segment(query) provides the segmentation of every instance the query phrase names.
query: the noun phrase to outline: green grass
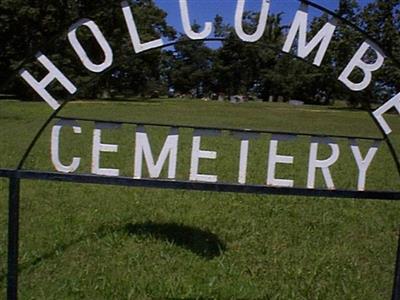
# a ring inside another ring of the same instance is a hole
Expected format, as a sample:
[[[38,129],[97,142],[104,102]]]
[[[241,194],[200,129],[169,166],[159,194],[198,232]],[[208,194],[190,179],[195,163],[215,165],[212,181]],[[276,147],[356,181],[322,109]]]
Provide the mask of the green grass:
[[[31,181],[26,180],[21,184],[20,299],[132,299],[181,298],[346,299],[386,299],[390,298],[400,216],[400,204],[387,201],[366,201],[278,196],[163,190]],[[284,104],[250,103],[235,105],[224,103],[178,100],[155,100],[148,102],[74,103],[67,106],[62,115],[146,122],[276,130],[317,133],[343,134],[378,137],[379,132],[367,113],[314,106],[291,107]],[[0,167],[15,167],[24,150],[50,111],[44,103],[22,103],[9,101],[0,103]],[[214,161],[201,160],[201,173],[218,174],[220,181],[235,182],[237,176],[238,142],[224,132],[221,138],[205,138],[202,148],[218,151],[218,159]],[[104,132],[103,141],[120,145],[119,153],[102,155],[102,165],[121,169],[121,175],[133,176],[134,126],[124,126],[119,130]],[[399,179],[386,146],[382,145],[368,173],[367,189],[399,190]],[[278,166],[277,175],[283,178],[295,178],[296,186],[304,186],[306,181],[309,138],[299,138],[297,143],[281,143],[278,153],[295,156],[294,166]],[[62,134],[63,159],[69,160],[72,155],[82,157],[81,173],[90,172],[91,140],[93,124],[82,122],[83,135]],[[346,140],[338,140],[341,148],[341,158],[331,170],[336,187],[355,189],[357,170]],[[269,134],[250,144],[249,183],[265,182]],[[0,293],[5,295],[7,202],[8,185],[5,179],[0,184],[0,257]],[[49,128],[25,164],[27,168],[52,169],[49,156]],[[191,138],[191,130],[181,130],[177,178],[188,180]],[[155,154],[161,149],[167,131],[149,127],[151,143]],[[400,145],[400,124],[394,115],[387,118],[394,130],[392,137],[395,145]],[[318,174],[317,186],[324,187],[322,176]]]

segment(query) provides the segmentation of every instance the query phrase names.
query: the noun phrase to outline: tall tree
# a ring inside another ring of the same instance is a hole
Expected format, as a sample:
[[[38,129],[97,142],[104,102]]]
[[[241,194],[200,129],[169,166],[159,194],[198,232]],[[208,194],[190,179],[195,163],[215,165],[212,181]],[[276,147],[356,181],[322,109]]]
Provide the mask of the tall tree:
[[[334,58],[333,62],[333,71],[337,79],[341,73],[351,59],[354,54],[365,39],[365,37],[352,27],[339,22],[339,23],[331,43],[331,47]],[[366,95],[371,92],[352,92],[342,84],[335,90],[335,97],[342,100],[346,101],[350,106],[355,107],[361,106],[365,108],[370,108],[369,96]],[[361,27],[361,15],[360,17],[361,8],[357,0],[340,0],[339,5],[339,9],[335,12],[343,18],[357,27]],[[351,78],[354,82],[360,82],[362,74],[356,71],[352,73]]]
[[[66,32],[71,24],[79,18],[90,18],[97,24],[114,51],[114,67],[102,77],[95,88],[81,89],[81,97],[94,97],[99,86],[103,89],[120,88],[128,86],[132,93],[142,93],[149,88],[149,82],[161,80],[158,72],[161,55],[161,50],[156,50],[145,54],[135,55],[129,36],[128,30],[123,16],[120,1],[99,0],[94,2],[89,0],[48,0],[44,1],[26,0],[0,0],[0,31],[3,37],[0,43],[0,66],[2,70],[0,78],[3,82],[9,75],[12,69],[16,68],[18,62],[40,50],[44,53],[78,85],[85,85],[95,75],[85,70],[66,39]],[[166,23],[166,13],[155,5],[154,0],[135,0],[130,3],[142,42],[162,37],[170,39],[175,38],[175,30]],[[85,28],[80,28],[77,33],[80,41],[91,59],[101,61],[103,53],[89,31]],[[23,92],[31,89],[21,88],[22,81],[17,81],[9,90],[23,97],[28,96]],[[25,65],[36,75],[40,74],[40,68],[34,68],[32,63]],[[37,97],[36,93],[32,96]]]
[[[178,42],[175,46],[174,64],[170,74],[172,86],[180,93],[192,93],[199,97],[210,90],[211,80],[211,74],[210,74],[213,61],[213,51],[205,45],[204,41],[191,41],[185,36],[181,36],[178,40]],[[194,31],[198,31],[200,26],[197,23],[192,26]]]
[[[376,0],[368,4],[363,10],[361,14],[362,20],[362,28],[381,45],[386,54],[400,62],[400,0]],[[384,67],[377,72],[376,77],[376,87],[381,93],[373,95],[380,100],[386,100],[394,93],[400,91],[400,63],[396,63],[387,57]]]
[[[217,35],[225,37],[224,41],[221,48],[217,50],[215,61],[213,68],[213,73],[216,79],[215,91],[219,92],[223,92],[229,95],[238,94],[247,94],[252,91],[257,93],[267,99],[269,94],[274,92],[276,88],[272,70],[276,63],[276,53],[272,49],[280,43],[283,36],[283,32],[284,28],[281,24],[281,14],[275,15],[271,14],[268,18],[264,34],[260,40],[255,43],[245,43],[237,38],[233,28],[223,23],[222,19],[219,15],[215,19],[215,27],[219,30]],[[255,31],[258,25],[259,13],[251,12],[244,12],[243,23],[243,27],[245,32],[251,33]]]

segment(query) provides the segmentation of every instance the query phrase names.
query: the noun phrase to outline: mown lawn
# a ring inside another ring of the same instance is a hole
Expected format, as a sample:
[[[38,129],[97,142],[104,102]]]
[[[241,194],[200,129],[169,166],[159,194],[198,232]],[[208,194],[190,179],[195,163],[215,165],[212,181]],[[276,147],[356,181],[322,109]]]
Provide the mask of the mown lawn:
[[[285,196],[234,194],[117,187],[33,181],[25,180],[21,186],[20,299],[128,299],[187,298],[338,299],[390,299],[400,217],[400,205],[394,202],[370,200],[366,201]],[[182,100],[154,100],[141,102],[91,103],[70,103],[61,113],[67,116],[96,117],[100,119],[275,130],[380,137],[379,132],[367,113],[317,106],[291,107],[285,104],[252,103],[236,104]],[[14,168],[38,128],[52,111],[43,103],[1,102],[0,107],[0,167]],[[202,160],[200,172],[218,175],[221,182],[237,181],[238,142],[225,131],[221,138],[207,137],[201,147],[219,152],[217,160]],[[120,130],[104,130],[103,142],[120,145],[118,153],[102,154],[102,165],[120,169],[123,176],[133,176],[134,126],[125,124]],[[299,137],[297,142],[280,143],[279,154],[295,156],[295,164],[278,166],[277,173],[281,178],[294,178],[296,186],[304,187],[306,182],[309,138]],[[367,189],[399,190],[399,179],[386,145],[382,144],[368,174]],[[83,134],[62,133],[62,158],[68,161],[72,155],[82,157],[82,165],[78,172],[90,172],[92,123],[80,122]],[[355,189],[358,171],[346,140],[339,140],[341,158],[332,168],[332,176],[338,188]],[[258,184],[265,182],[269,135],[265,134],[250,144],[248,182]],[[1,294],[5,296],[7,201],[8,186],[6,180],[0,180],[0,215],[1,241],[0,282]],[[27,161],[26,168],[54,170],[50,161],[49,148],[50,128],[48,128]],[[180,132],[177,178],[188,180],[192,131],[186,128]],[[168,131],[148,127],[154,154],[159,152]],[[394,114],[387,117],[394,131],[392,138],[395,145],[400,145],[400,124]],[[325,187],[322,175],[318,172],[317,187]],[[365,151],[371,142],[360,142]],[[321,148],[323,157],[327,149]]]

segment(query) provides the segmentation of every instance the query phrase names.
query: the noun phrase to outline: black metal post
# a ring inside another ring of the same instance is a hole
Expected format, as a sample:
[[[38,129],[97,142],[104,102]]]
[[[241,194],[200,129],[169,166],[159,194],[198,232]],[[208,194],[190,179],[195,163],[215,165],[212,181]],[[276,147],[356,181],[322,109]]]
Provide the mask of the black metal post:
[[[19,227],[19,213],[20,191],[20,179],[15,176],[10,177],[9,186],[9,206],[8,235],[8,263],[7,286],[7,300],[16,300],[18,297],[18,261]]]
[[[395,268],[395,274],[394,278],[392,296],[392,300],[400,300],[400,233],[399,233],[397,250],[397,254]]]

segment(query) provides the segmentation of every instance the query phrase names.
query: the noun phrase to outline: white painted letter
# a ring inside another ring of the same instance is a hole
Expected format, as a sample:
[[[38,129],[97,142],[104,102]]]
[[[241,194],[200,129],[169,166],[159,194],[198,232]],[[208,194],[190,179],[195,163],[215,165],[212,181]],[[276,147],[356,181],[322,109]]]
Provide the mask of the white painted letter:
[[[376,110],[372,113],[378,122],[381,127],[384,131],[386,135],[391,134],[392,130],[387,123],[383,117],[383,114],[390,110],[390,109],[394,107],[397,111],[399,114],[400,112],[400,93],[389,100]]]
[[[240,151],[239,170],[238,181],[241,185],[246,183],[247,171],[248,158],[249,144],[249,140],[252,139],[257,139],[260,135],[256,133],[244,132],[232,132],[233,135],[241,140]]]
[[[291,156],[286,156],[278,155],[277,152],[278,141],[286,141],[291,140],[297,137],[294,135],[280,135],[274,134],[271,138],[269,152],[268,162],[267,185],[279,187],[293,187],[295,181],[291,180],[281,179],[276,179],[275,176],[276,164],[278,163],[289,164],[293,164],[294,158]]]
[[[92,166],[91,170],[93,174],[103,175],[110,176],[119,176],[119,170],[117,169],[100,168],[100,152],[118,152],[118,145],[110,144],[101,144],[101,129],[113,129],[121,127],[119,124],[111,123],[103,123],[97,122],[93,134],[92,162]]]
[[[50,105],[55,111],[60,105],[49,93],[46,88],[53,80],[57,79],[61,84],[70,94],[74,94],[77,90],[76,86],[50,61],[47,57],[40,52],[35,55],[38,60],[49,72],[41,81],[37,81],[27,70],[23,69],[19,71],[20,76]]]
[[[255,42],[259,40],[262,36],[265,30],[266,25],[270,6],[270,0],[262,0],[262,6],[256,31],[250,35],[245,33],[242,26],[243,20],[243,16],[245,4],[245,0],[238,0],[236,9],[235,20],[235,30],[240,39],[246,42]]]
[[[357,143],[355,139],[351,139],[349,140],[351,149],[354,157],[356,161],[359,172],[358,182],[357,189],[360,191],[364,191],[365,187],[366,175],[366,173],[375,155],[378,150],[379,145],[379,141],[375,141],[375,142],[369,150],[364,160],[362,157],[361,152]]]
[[[339,157],[340,152],[339,150],[339,146],[329,138],[320,138],[314,137],[311,141],[309,160],[307,187],[312,189],[315,185],[315,174],[317,168],[321,168],[325,180],[326,186],[327,184],[328,189],[335,189],[335,187],[331,175],[329,168],[331,166],[336,162]],[[317,160],[318,154],[318,145],[321,143],[329,145],[332,151],[332,155],[328,159],[324,160]]]
[[[94,22],[88,19],[81,19],[76,23],[72,25],[69,29],[68,35],[68,39],[73,48],[85,67],[90,71],[98,73],[103,71],[112,65],[113,59],[113,53],[111,48],[109,44],[102,33]],[[86,52],[83,48],[77,37],[76,31],[80,26],[85,26],[89,28],[97,42],[103,50],[104,56],[104,62],[100,64],[96,64],[91,61]]]
[[[207,22],[205,23],[203,31],[198,33],[194,32],[190,24],[190,20],[189,16],[187,0],[179,0],[181,16],[182,23],[184,30],[185,33],[190,39],[195,40],[199,40],[207,38],[211,33],[212,29],[212,22]]]
[[[56,124],[52,129],[51,144],[51,156],[52,162],[56,170],[62,172],[67,173],[71,173],[77,170],[80,164],[80,158],[74,157],[71,164],[67,166],[62,164],[60,160],[59,153],[59,139],[61,128],[64,126],[72,126],[74,134],[81,134],[81,128],[75,121],[63,120],[59,120]]]
[[[195,129],[193,137],[192,150],[191,158],[190,179],[192,181],[216,182],[217,182],[217,175],[198,174],[199,166],[199,158],[213,159],[217,159],[217,153],[214,151],[208,151],[200,150],[201,138],[203,136],[216,136],[220,134],[220,131],[216,130],[199,130]]]
[[[136,130],[135,149],[135,155],[134,178],[139,180],[142,176],[142,167],[143,153],[146,162],[150,177],[153,178],[157,178],[159,177],[164,164],[169,156],[169,160],[168,177],[170,179],[174,179],[176,175],[177,156],[178,148],[178,141],[179,137],[177,128],[172,128],[165,142],[158,159],[155,165],[154,160],[148,137],[144,127],[139,125]]]
[[[368,87],[371,81],[372,77],[372,72],[376,71],[383,65],[384,59],[384,55],[382,51],[375,45],[369,41],[365,41],[360,47],[349,63],[339,77],[339,80],[343,82],[347,87],[354,91],[361,91]],[[359,83],[355,83],[349,80],[349,77],[353,71],[357,66],[364,74],[363,80]],[[372,63],[365,63],[362,59],[368,50],[369,49],[373,49],[377,56],[376,62]]]
[[[131,9],[128,2],[124,0],[121,4],[125,20],[128,27],[129,32],[130,36],[135,52],[138,53],[154,48],[160,47],[164,45],[162,39],[159,39],[144,43],[141,43],[140,39],[134,19],[132,13]]]
[[[308,6],[304,4],[301,4],[300,8],[297,12],[294,19],[285,43],[283,49],[284,52],[289,53],[290,49],[291,49],[298,32],[299,35],[298,40],[297,55],[301,58],[305,58],[320,44],[317,53],[313,62],[313,65],[320,66],[336,28],[336,25],[331,21],[325,24],[324,26],[311,41],[307,45],[307,37],[306,39],[307,32],[308,10]]]

